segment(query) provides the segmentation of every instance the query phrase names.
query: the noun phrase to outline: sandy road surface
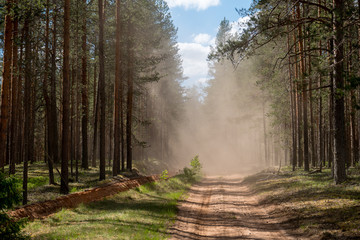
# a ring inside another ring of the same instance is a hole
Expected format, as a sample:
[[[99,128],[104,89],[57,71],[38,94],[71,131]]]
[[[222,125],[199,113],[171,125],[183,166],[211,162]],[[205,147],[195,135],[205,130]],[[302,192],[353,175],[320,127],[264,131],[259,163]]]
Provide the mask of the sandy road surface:
[[[265,209],[257,205],[257,199],[242,182],[241,176],[230,176],[228,177],[208,177],[192,187],[189,193],[189,198],[180,204],[179,209],[180,209],[175,226],[171,229],[172,239],[214,240],[239,239],[293,239],[278,227],[277,220],[268,215]]]

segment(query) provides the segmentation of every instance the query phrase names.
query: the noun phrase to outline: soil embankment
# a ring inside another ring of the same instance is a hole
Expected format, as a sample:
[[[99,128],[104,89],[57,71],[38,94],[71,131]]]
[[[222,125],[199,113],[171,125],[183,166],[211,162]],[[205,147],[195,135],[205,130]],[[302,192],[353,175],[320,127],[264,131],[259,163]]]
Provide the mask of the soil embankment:
[[[116,178],[111,182],[105,185],[97,187],[87,190],[59,197],[55,199],[28,205],[19,208],[9,212],[9,215],[17,219],[24,218],[26,217],[32,220],[44,218],[64,208],[74,208],[82,203],[88,203],[100,200],[104,198],[139,186],[147,183],[155,181],[159,179],[158,175],[151,176],[144,176],[126,180],[122,179],[118,180]]]

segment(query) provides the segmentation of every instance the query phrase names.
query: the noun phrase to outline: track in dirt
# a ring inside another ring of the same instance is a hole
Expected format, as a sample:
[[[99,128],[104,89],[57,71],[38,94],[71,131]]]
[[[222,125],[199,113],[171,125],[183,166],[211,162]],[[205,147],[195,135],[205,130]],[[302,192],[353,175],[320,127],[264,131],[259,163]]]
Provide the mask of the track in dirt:
[[[179,207],[179,213],[174,227],[171,229],[172,239],[211,240],[220,239],[222,240],[231,239],[294,239],[286,234],[279,226],[277,220],[268,215],[265,209],[257,204],[257,198],[250,191],[247,186],[242,183],[242,178],[238,176],[231,176],[229,177],[208,177],[191,188],[188,199],[182,202]]]

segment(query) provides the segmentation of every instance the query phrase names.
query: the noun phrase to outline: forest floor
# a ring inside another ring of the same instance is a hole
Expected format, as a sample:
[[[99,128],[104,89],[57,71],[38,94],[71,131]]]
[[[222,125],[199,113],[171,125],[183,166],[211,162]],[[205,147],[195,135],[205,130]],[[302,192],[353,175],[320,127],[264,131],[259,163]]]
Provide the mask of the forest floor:
[[[213,177],[208,177],[191,188],[188,199],[179,206],[180,211],[175,224],[171,231],[173,239],[190,239],[194,240],[211,239],[320,239],[326,240],[337,239],[360,239],[360,192],[359,175],[356,169],[349,169],[350,178],[345,184],[335,186],[330,175],[330,170],[326,170],[322,173],[311,174],[303,171],[292,172],[286,168],[281,171],[265,171],[245,178],[241,176]]]
[[[30,164],[29,163],[28,180],[28,204],[30,204],[55,199],[62,196],[60,193],[60,176],[56,170],[61,168],[60,164],[55,164],[54,174],[56,185],[49,185],[48,167],[46,163],[42,162],[35,162]],[[111,182],[113,177],[111,169],[108,165],[106,168],[106,180],[99,181],[99,167],[92,167],[90,166],[88,170],[84,170],[79,167],[78,181],[75,181],[75,166],[69,173],[69,187],[70,193],[80,192],[87,189],[104,185]],[[128,172],[123,172],[118,175],[118,179],[122,178],[125,180],[133,177],[137,177],[137,173],[133,174]],[[153,169],[147,169],[143,166],[135,166],[143,173],[146,175],[158,173]],[[16,167],[16,172],[15,177],[22,180],[23,169],[23,165],[19,163]],[[158,162],[149,162],[148,165],[157,167]],[[22,182],[19,182],[19,188],[22,188]],[[4,172],[8,172],[8,167],[6,167]],[[166,169],[166,167],[161,165],[162,169]]]
[[[55,213],[64,208],[74,208],[80,205],[92,202],[99,201],[105,198],[116,194],[120,192],[124,192],[147,183],[153,182],[159,180],[159,175],[154,175],[152,176],[142,176],[130,179],[126,179],[122,178],[114,177],[110,183],[83,191],[61,196],[53,200],[49,200],[31,204],[21,207],[7,213],[11,216],[16,219],[27,218],[32,220],[37,219],[42,219],[47,217]]]
[[[248,177],[244,179],[243,184],[249,187],[252,193],[257,195],[258,201],[257,206],[271,209],[268,213],[274,218],[278,219],[281,227],[286,230],[289,235],[296,237],[302,236],[307,239],[321,239],[325,240],[340,239],[345,240],[356,239],[360,239],[360,168],[352,168],[348,169],[348,180],[344,183],[340,185],[335,185],[332,177],[330,169],[326,169],[321,173],[311,173],[300,170],[292,172],[290,168],[283,168],[281,172],[275,171],[265,171]]]
[[[86,204],[82,204],[78,207],[73,209],[64,209],[44,219],[39,219],[29,222],[23,231],[33,239],[132,239],[137,239],[141,240],[152,239],[167,239],[169,236],[167,229],[173,224],[176,217],[178,200],[185,198],[187,192],[194,180],[188,178],[184,175],[178,175],[167,180],[149,183],[104,199],[104,200]]]

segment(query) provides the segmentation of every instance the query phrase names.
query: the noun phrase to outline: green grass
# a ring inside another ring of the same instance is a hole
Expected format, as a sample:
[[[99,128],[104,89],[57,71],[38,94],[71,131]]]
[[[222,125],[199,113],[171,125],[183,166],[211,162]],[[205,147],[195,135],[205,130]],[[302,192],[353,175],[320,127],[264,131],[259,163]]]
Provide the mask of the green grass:
[[[273,214],[281,216],[285,216],[288,220],[282,223],[290,227],[295,227],[294,233],[310,236],[316,236],[325,239],[353,237],[360,237],[360,183],[359,179],[360,175],[359,170],[354,168],[348,171],[349,176],[348,181],[340,185],[335,185],[329,169],[325,169],[322,173],[310,174],[301,170],[294,172],[285,167],[279,174],[264,172],[246,178],[244,182],[248,183],[253,191],[260,196],[260,204],[277,206],[277,210]]]
[[[170,179],[143,185],[132,190],[127,191],[101,201],[81,206],[75,209],[61,211],[44,220],[37,220],[28,224],[24,230],[28,234],[34,239],[142,239],[165,239],[168,237],[167,228],[174,222],[177,211],[177,204],[178,200],[184,198],[186,193],[192,182],[183,175],[179,175]]]

